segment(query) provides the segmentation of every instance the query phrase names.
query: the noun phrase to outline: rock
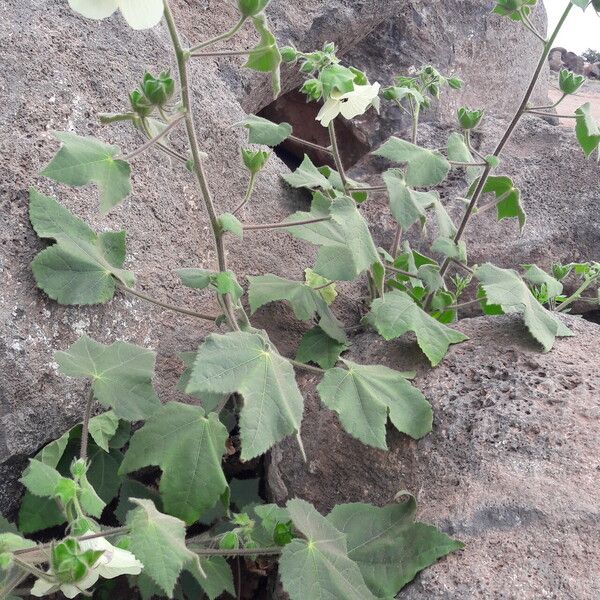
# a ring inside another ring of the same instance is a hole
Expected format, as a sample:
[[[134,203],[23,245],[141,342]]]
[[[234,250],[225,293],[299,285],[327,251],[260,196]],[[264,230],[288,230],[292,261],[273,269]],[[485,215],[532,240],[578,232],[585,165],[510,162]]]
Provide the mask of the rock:
[[[297,495],[327,512],[337,503],[361,501],[382,505],[393,501],[398,490],[407,489],[419,496],[419,519],[433,523],[466,542],[466,548],[429,568],[400,594],[402,599],[421,600],[519,599],[595,600],[600,595],[600,578],[593,568],[600,558],[597,541],[600,519],[597,499],[600,492],[598,444],[600,437],[600,379],[597,368],[600,327],[573,317],[564,318],[577,337],[559,339],[553,351],[542,355],[517,316],[465,319],[458,326],[471,340],[453,347],[437,369],[430,369],[410,338],[386,343],[372,333],[361,334],[354,339],[350,357],[364,364],[383,364],[400,370],[417,369],[416,384],[434,406],[434,431],[418,442],[391,430],[388,434],[389,452],[368,448],[342,431],[334,414],[322,408],[315,392],[316,376],[303,378],[308,403],[302,433],[308,461],[305,465],[293,440],[286,441],[273,450],[267,476],[273,501],[280,504]]]
[[[549,57],[549,66],[552,71],[559,71],[563,66],[562,57],[562,53],[560,49],[553,49]]]
[[[584,75],[589,78],[594,79],[600,79],[600,62],[596,63],[586,64],[584,68]]]
[[[583,74],[585,64],[585,60],[574,52],[567,52],[563,57],[563,61],[567,69],[574,72],[578,74]]]

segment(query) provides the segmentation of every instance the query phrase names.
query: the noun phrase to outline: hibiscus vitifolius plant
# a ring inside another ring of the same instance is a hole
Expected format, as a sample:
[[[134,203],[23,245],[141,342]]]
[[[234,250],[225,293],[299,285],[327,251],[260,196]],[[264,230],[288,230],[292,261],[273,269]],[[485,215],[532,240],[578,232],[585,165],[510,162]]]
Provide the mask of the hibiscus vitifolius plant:
[[[530,264],[520,271],[469,263],[463,235],[470,221],[489,209],[523,227],[526,217],[518,188],[502,171],[500,154],[523,115],[546,113],[560,105],[534,107],[530,95],[560,28],[574,7],[600,12],[600,2],[567,1],[560,23],[547,39],[528,18],[536,0],[498,0],[494,11],[540,39],[540,62],[519,108],[493,151],[487,155],[472,145],[471,133],[484,118],[484,110],[462,107],[457,113],[457,128],[442,150],[418,146],[419,115],[447,89],[460,88],[463,82],[425,65],[380,86],[357,68],[342,64],[332,43],[310,52],[279,46],[264,13],[269,0],[236,0],[240,16],[229,31],[189,47],[183,44],[168,0],[67,0],[76,14],[102,20],[119,11],[131,28],[167,27],[178,71],[140,74],[140,87],[130,93],[126,111],[99,115],[100,122],[129,124],[145,141],[128,155],[98,139],[57,132],[61,147],[41,175],[66,186],[97,185],[100,211],[105,214],[129,196],[131,170],[149,153],[165,153],[173,166],[196,183],[208,217],[217,257],[214,270],[188,268],[177,271],[182,286],[214,293],[218,310],[204,313],[160,301],[136,289],[134,273],[125,269],[125,232],[96,231],[55,199],[31,189],[29,210],[31,223],[38,236],[51,242],[32,262],[34,280],[49,299],[64,305],[97,305],[126,294],[213,324],[215,329],[195,351],[181,354],[184,368],[179,388],[190,396],[190,403],[160,403],[153,386],[155,353],[122,340],[106,345],[84,336],[54,356],[61,374],[89,381],[82,397],[83,421],[38,451],[20,478],[25,488],[16,524],[0,519],[0,597],[76,595],[195,599],[236,593],[230,561],[278,577],[290,599],[370,600],[393,597],[423,569],[463,545],[434,527],[415,520],[416,500],[403,490],[385,506],[356,503],[337,505],[326,515],[302,499],[290,499],[284,507],[265,503],[258,493],[258,480],[238,480],[223,469],[233,452],[241,462],[256,459],[285,438],[296,436],[298,452],[304,453],[301,431],[304,402],[294,370],[306,370],[320,380],[317,389],[322,403],[337,414],[341,428],[366,445],[386,450],[386,423],[417,440],[432,430],[432,406],[405,374],[380,365],[364,365],[343,357],[357,324],[343,323],[335,316],[336,282],[354,281],[368,291],[361,327],[370,327],[390,341],[411,332],[432,367],[441,362],[450,346],[467,338],[452,326],[463,306],[472,305],[489,314],[520,313],[540,348],[549,352],[556,337],[572,335],[555,313],[569,311],[575,301],[598,302],[589,292],[600,277],[599,263],[556,264],[550,273]],[[316,119],[328,134],[330,145],[318,147],[336,167],[317,166],[306,156],[297,171],[283,177],[289,185],[312,193],[311,210],[293,214],[280,223],[246,225],[240,218],[273,148],[289,138],[314,150],[285,123],[273,123],[251,114],[244,120],[249,146],[241,149],[240,170],[247,170],[248,191],[231,212],[221,212],[203,164],[211,160],[200,145],[192,105],[193,83],[188,75],[189,62],[219,56],[246,55],[245,68],[270,74],[275,95],[280,92],[280,65],[285,62],[306,76],[301,89],[309,102],[322,102]],[[351,180],[343,168],[335,124],[377,109],[387,101],[411,118],[411,140],[392,137],[373,153],[392,162],[379,185]],[[228,266],[226,241],[255,228],[273,229],[273,235],[290,235],[319,247],[315,264],[306,266],[304,281],[294,281],[272,274],[247,277],[245,289]],[[252,327],[252,313],[265,304],[287,300],[297,318],[310,323],[293,359],[280,354],[266,332]],[[397,227],[387,249],[376,246],[359,206],[375,193],[386,194]],[[455,224],[436,190],[454,168],[464,178],[463,219]],[[600,132],[586,103],[573,114],[577,138],[586,156],[598,156]],[[405,233],[425,226],[437,232],[428,256],[410,249]],[[244,27],[255,27],[258,43],[253,49],[214,50],[213,45],[232,41]],[[584,79],[564,70],[559,76],[563,99],[581,86]],[[187,150],[180,154],[168,141],[175,130],[186,132]],[[578,280],[574,294],[562,291],[569,278]]]

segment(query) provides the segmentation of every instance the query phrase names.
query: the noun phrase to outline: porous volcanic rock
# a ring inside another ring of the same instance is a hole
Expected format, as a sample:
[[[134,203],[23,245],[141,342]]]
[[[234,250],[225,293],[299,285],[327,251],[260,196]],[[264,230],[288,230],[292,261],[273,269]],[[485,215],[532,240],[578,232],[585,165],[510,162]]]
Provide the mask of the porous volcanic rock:
[[[435,408],[433,432],[418,442],[396,432],[388,431],[389,452],[368,448],[342,431],[334,414],[322,407],[315,391],[316,376],[304,377],[307,406],[302,435],[309,462],[304,464],[294,441],[288,440],[273,450],[268,475],[272,499],[280,504],[295,496],[307,499],[323,511],[328,511],[337,503],[361,501],[381,505],[392,502],[399,490],[410,490],[419,498],[419,519],[437,524],[446,532],[463,540],[467,547],[429,568],[401,593],[398,598],[414,600],[537,600],[544,598],[567,600],[594,600],[600,596],[600,575],[594,567],[600,559],[597,541],[600,529],[599,492],[600,387],[598,343],[600,328],[575,317],[564,318],[577,337],[559,339],[551,352],[543,355],[517,316],[464,319],[458,326],[471,340],[454,346],[436,369],[429,368],[413,341],[406,339],[385,343],[369,332],[354,338],[351,359],[364,364],[382,364],[402,370],[417,369],[416,383]]]

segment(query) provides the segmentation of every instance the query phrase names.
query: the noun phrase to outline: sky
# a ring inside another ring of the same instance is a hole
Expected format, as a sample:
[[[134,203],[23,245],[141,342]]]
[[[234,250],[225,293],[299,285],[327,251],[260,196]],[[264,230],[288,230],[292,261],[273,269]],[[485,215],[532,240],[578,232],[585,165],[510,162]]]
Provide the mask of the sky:
[[[556,41],[555,46],[563,47],[570,51],[580,54],[587,49],[590,48],[600,51],[600,17],[589,7],[585,13],[580,9],[574,6]],[[552,31],[565,9],[568,0],[543,0],[548,13],[549,27],[549,31]]]

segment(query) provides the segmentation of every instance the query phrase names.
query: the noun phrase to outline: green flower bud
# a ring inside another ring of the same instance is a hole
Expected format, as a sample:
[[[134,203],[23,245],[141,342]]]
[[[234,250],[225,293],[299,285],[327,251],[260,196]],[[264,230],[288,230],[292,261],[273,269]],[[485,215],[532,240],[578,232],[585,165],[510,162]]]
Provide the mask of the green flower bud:
[[[391,86],[382,90],[382,95],[384,99],[392,101],[398,99],[399,97],[398,89],[394,86]]]
[[[254,151],[248,148],[243,148],[241,151],[244,164],[250,173],[253,175],[259,172],[265,165],[270,155],[269,152],[262,150]]]
[[[336,48],[335,43],[331,42],[326,42],[323,47],[323,51],[328,54],[335,54]]]
[[[88,568],[94,565],[103,552],[90,550],[83,552],[75,539],[69,538],[52,548],[51,563],[53,573],[60,583],[73,583],[79,581],[86,575]]]
[[[94,524],[91,520],[84,517],[80,517],[70,523],[70,531],[73,536],[80,536],[84,535],[89,532],[94,530]]]
[[[144,95],[143,93],[138,90],[134,90],[130,95],[130,101],[133,111],[143,118],[149,116],[153,112],[154,108],[153,106]]]
[[[287,46],[280,48],[280,52],[282,57],[283,62],[288,63],[294,62],[297,58],[298,54],[295,48]]]
[[[77,479],[81,477],[86,474],[87,470],[87,466],[86,462],[82,459],[78,459],[73,461],[70,467],[70,471],[72,476]]]
[[[472,110],[462,107],[457,110],[459,124],[462,128],[467,130],[475,128],[480,122],[484,114],[484,110]]]
[[[304,73],[310,74],[311,73],[316,69],[315,64],[311,61],[307,61],[303,63],[300,69],[301,72]]]
[[[71,479],[66,478],[62,477],[58,482],[54,491],[55,496],[56,496],[66,505],[76,497],[78,489],[78,485]]]
[[[581,86],[585,82],[585,77],[582,75],[578,75],[566,69],[561,69],[559,76],[559,86],[561,91],[565,94],[574,94]]]
[[[146,73],[142,85],[142,89],[143,93],[151,105],[163,107],[172,96],[175,88],[175,84],[169,72],[161,72],[157,78],[153,77],[150,73]]]
[[[253,17],[257,15],[262,12],[266,7],[269,4],[270,0],[238,0],[238,8],[241,14],[245,17]]]
[[[317,101],[321,98],[323,91],[323,86],[320,80],[314,79],[310,79],[305,82],[302,87],[300,91],[306,95],[309,100]]]

